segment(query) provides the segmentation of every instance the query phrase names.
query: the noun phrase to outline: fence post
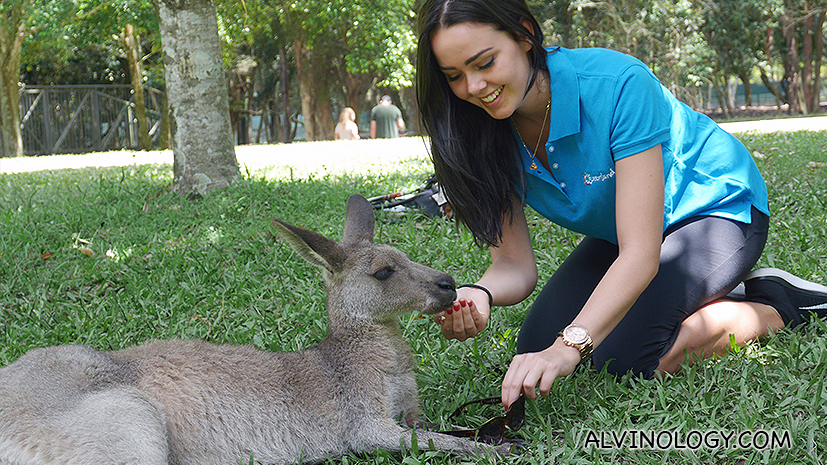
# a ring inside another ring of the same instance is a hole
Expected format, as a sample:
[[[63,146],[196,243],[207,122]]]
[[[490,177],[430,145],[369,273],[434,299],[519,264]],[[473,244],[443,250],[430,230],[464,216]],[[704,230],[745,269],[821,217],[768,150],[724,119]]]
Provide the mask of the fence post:
[[[39,90],[44,93],[43,100],[40,111],[42,112],[44,135],[43,133],[44,141],[44,149],[45,153],[52,153],[52,148],[56,139],[55,135],[53,132],[55,129],[52,123],[51,89],[43,88]]]
[[[132,106],[133,100],[131,97],[126,107],[127,111],[127,125],[129,137],[129,143],[132,148],[138,145],[138,143],[134,111]]]
[[[101,120],[99,100],[99,93],[97,89],[92,89],[91,102],[91,110],[92,136],[93,146],[95,151],[102,151],[101,142]]]

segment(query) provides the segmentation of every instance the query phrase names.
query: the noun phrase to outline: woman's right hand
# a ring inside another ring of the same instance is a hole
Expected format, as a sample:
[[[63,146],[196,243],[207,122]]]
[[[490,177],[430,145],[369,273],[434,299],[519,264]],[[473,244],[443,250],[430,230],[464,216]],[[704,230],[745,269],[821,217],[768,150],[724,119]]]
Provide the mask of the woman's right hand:
[[[492,263],[476,284],[484,287],[491,292],[497,305],[512,305],[520,302],[531,294],[536,286],[538,274],[527,224],[521,200],[515,197],[511,215],[504,215],[501,242],[489,248]],[[457,290],[457,298],[451,308],[435,316],[435,322],[441,325],[442,334],[447,338],[463,341],[476,336],[485,329],[491,313],[489,293],[474,287],[462,287]]]
[[[451,308],[435,316],[435,323],[440,324],[443,336],[447,339],[455,339],[462,341],[475,337],[483,331],[487,324],[490,314],[487,295],[482,291],[471,288],[463,288],[458,291],[458,296]],[[480,297],[476,293],[482,294]],[[481,302],[478,306],[477,301]]]

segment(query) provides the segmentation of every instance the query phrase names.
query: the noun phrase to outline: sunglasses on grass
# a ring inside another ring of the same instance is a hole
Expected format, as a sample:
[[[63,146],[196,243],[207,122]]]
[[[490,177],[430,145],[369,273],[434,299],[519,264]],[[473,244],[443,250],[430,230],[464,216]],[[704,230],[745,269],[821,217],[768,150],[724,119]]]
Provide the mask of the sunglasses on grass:
[[[460,437],[470,438],[490,444],[499,444],[503,442],[506,426],[513,431],[519,430],[524,423],[525,413],[525,398],[521,395],[518,400],[514,402],[508,410],[505,415],[493,418],[485,422],[476,429],[467,429],[459,430],[439,431],[439,433]],[[449,418],[453,418],[457,416],[467,407],[474,404],[491,405],[501,404],[501,397],[491,397],[467,402],[459,407],[451,414]]]

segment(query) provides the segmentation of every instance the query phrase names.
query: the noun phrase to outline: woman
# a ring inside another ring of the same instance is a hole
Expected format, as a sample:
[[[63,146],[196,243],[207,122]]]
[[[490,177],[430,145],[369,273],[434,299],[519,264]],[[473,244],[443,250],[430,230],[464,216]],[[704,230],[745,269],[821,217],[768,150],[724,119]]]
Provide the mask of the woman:
[[[355,122],[356,115],[353,109],[349,107],[345,107],[340,113],[338,123],[335,128],[334,133],[334,140],[359,140],[360,138],[358,131],[358,127]]]
[[[809,310],[827,306],[827,287],[807,282],[779,270],[767,269],[750,273],[765,245],[769,221],[766,187],[746,147],[711,121],[675,99],[640,60],[604,49],[544,49],[541,28],[522,0],[426,0],[420,9],[417,90],[424,126],[432,139],[431,152],[437,178],[459,219],[472,232],[477,244],[490,247],[491,264],[476,284],[460,287],[455,305],[436,318],[445,337],[464,340],[484,330],[493,305],[513,305],[527,298],[536,286],[538,274],[523,205],[527,204],[552,221],[586,236],[543,288],[530,309],[518,337],[518,352],[503,380],[502,397],[507,407],[523,393],[530,398],[548,394],[555,379],[569,374],[590,356],[595,366],[620,375],[630,371],[650,378],[655,371],[672,372],[694,357],[725,353],[731,334],[740,343],[804,321]],[[727,295],[745,278],[746,295],[739,299]]]

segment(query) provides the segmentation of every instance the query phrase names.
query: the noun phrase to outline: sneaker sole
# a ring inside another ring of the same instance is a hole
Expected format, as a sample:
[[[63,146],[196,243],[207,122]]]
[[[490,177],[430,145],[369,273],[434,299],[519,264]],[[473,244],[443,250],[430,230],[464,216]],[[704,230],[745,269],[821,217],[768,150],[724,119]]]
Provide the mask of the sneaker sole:
[[[769,268],[755,270],[748,274],[744,281],[756,278],[773,278],[784,281],[791,286],[804,291],[814,294],[820,294],[827,297],[827,286],[807,281],[780,269]],[[807,310],[822,310],[827,309],[827,305],[822,304],[813,308],[809,307],[801,308]]]

